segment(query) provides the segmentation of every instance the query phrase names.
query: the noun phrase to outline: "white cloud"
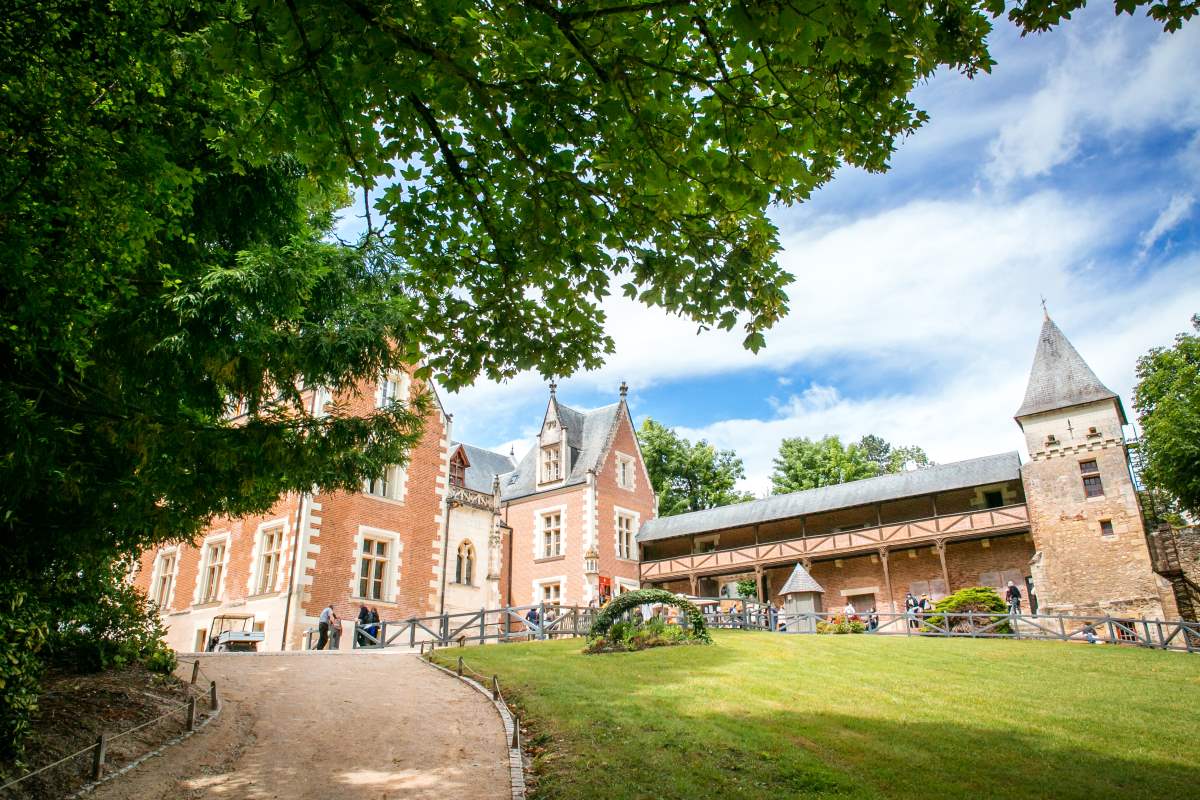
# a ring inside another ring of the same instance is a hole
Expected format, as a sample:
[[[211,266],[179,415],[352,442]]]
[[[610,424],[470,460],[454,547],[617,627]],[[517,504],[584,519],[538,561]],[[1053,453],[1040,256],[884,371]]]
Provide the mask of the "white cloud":
[[[1196,197],[1190,193],[1173,195],[1167,205],[1159,214],[1152,226],[1140,237],[1141,255],[1144,256],[1162,237],[1190,216]]]
[[[1024,101],[1025,105],[1001,130],[992,144],[987,174],[1000,187],[1018,179],[1044,175],[1075,156],[1084,135],[1114,140],[1119,148],[1121,137],[1156,129],[1189,130],[1200,124],[1200,93],[1194,90],[1200,82],[1200,28],[1191,25],[1172,35],[1134,24],[1090,24],[1099,21],[1091,18],[1064,26],[1051,35],[1060,38],[1061,58],[1050,67],[1041,89]]]

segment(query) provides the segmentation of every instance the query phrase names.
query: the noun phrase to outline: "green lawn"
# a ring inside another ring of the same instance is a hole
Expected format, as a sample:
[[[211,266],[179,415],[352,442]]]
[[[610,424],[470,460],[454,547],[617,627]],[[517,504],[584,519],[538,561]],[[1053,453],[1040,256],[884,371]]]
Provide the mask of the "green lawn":
[[[714,630],[715,645],[584,656],[580,640],[490,646],[438,653],[438,660],[451,666],[460,653],[479,672],[499,675],[503,689],[535,727],[537,798],[788,798],[799,797],[906,798],[1176,798],[1200,796],[1200,656],[1083,644],[852,636],[791,636]]]

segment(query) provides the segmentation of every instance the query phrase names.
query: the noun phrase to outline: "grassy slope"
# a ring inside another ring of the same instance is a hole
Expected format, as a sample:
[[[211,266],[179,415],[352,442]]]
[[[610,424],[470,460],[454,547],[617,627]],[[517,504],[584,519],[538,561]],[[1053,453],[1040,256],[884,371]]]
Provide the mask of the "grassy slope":
[[[460,652],[477,671],[497,675],[545,740],[549,752],[538,759],[539,798],[771,798],[814,797],[913,798],[1006,797],[1011,798],[1188,797],[1200,787],[1200,767],[1194,757],[1200,726],[1200,656],[1062,643],[835,636],[791,636],[716,630],[714,646],[668,648],[625,654],[582,656],[580,640],[516,644],[444,652],[439,659],[451,664]]]

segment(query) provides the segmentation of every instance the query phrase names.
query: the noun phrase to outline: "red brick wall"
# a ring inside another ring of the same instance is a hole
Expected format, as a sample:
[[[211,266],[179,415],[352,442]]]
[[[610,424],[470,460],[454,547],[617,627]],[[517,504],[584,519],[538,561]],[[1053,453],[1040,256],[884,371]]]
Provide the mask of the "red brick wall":
[[[381,618],[390,619],[437,614],[437,594],[440,584],[443,502],[448,476],[448,441],[446,421],[435,403],[426,416],[423,438],[412,451],[405,471],[403,499],[395,501],[362,494],[337,493],[317,495],[314,499],[320,506],[312,543],[319,547],[304,575],[313,579],[301,605],[305,614],[316,617],[329,602],[340,616],[353,619],[362,600],[357,598],[358,553],[355,544],[362,525],[399,535],[398,590],[389,602],[366,600],[367,605],[377,605]],[[359,397],[346,399],[351,413],[368,414],[374,407],[373,393],[365,390]],[[414,381],[410,392],[414,395],[421,387]]]
[[[633,427],[623,402],[618,414],[616,433],[596,476],[596,527],[600,560],[600,575],[612,577],[615,592],[618,577],[637,583],[639,578],[637,559],[636,535],[640,525],[655,517],[656,507],[653,489],[650,484]],[[617,558],[615,510],[618,507],[635,512],[638,517],[633,530],[634,537],[632,561]],[[633,491],[618,485],[617,453],[633,457],[635,461]]]
[[[587,491],[586,483],[538,494],[508,503],[506,514],[507,522],[512,528],[511,570],[512,576],[510,605],[525,605],[541,600],[532,596],[532,580],[564,576],[566,584],[563,588],[562,602],[569,605],[580,604],[584,595],[584,514]],[[540,558],[540,511],[558,510],[562,505],[562,557]],[[539,547],[539,555],[535,558],[535,542]]]

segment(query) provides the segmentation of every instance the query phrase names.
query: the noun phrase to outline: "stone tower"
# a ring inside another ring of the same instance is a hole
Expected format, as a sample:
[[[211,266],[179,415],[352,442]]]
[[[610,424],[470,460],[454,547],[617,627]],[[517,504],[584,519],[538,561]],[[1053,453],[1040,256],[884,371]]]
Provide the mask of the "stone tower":
[[[1104,386],[1047,314],[1041,330],[1025,397],[1015,417],[1025,436],[1031,461],[1021,467],[1036,554],[1032,560],[1032,578],[1042,613],[1093,614],[1161,619],[1177,617],[1173,599],[1152,570],[1144,525],[1127,457],[1123,433],[1126,416],[1119,396]]]

